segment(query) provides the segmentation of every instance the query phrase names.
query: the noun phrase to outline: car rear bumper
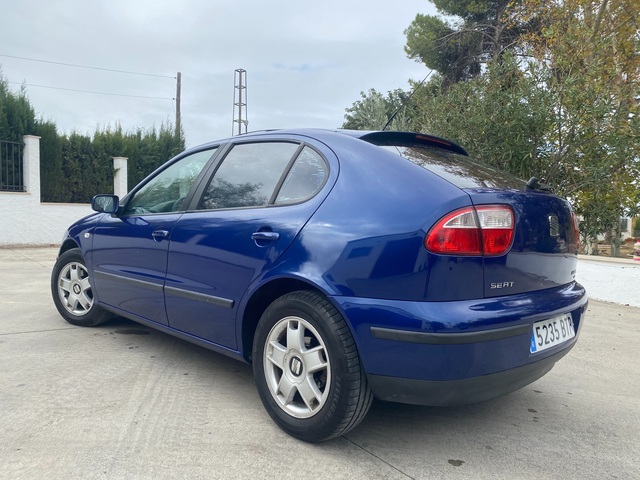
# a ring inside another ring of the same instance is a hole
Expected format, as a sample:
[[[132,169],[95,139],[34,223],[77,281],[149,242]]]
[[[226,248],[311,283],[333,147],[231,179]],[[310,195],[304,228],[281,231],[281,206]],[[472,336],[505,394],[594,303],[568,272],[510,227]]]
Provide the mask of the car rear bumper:
[[[425,405],[455,405],[475,403],[519,389],[543,376],[573,347],[579,336],[588,301],[584,287],[574,282],[565,286],[524,294],[469,301],[445,302],[412,302],[346,297],[333,297],[350,325],[372,390],[377,397],[388,400]],[[570,312],[575,329],[575,337],[541,352],[531,353],[530,349],[534,322],[553,318]]]
[[[476,404],[515,391],[539,379],[551,370],[555,364],[559,360],[570,351],[574,344],[569,347],[539,361],[508,370],[483,376],[458,380],[442,381],[433,381],[374,375],[368,375],[369,386],[376,397],[383,400],[401,403],[435,406],[454,406]]]

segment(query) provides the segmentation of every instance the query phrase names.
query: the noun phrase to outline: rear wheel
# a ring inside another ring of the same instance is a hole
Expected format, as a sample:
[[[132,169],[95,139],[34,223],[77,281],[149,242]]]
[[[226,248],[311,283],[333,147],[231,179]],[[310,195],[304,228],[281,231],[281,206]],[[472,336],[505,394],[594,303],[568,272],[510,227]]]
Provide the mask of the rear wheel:
[[[95,304],[93,292],[90,282],[87,268],[79,249],[75,248],[61,254],[54,266],[51,279],[51,288],[53,300],[57,309],[67,322],[80,326],[96,326],[110,320],[113,315]]]
[[[257,388],[262,401],[272,419],[286,432],[305,441],[316,442],[330,439],[345,433],[357,425],[365,416],[370,406],[372,398],[353,338],[343,318],[325,298],[313,292],[300,291],[287,294],[274,301],[263,314],[255,333],[253,349],[253,364]]]

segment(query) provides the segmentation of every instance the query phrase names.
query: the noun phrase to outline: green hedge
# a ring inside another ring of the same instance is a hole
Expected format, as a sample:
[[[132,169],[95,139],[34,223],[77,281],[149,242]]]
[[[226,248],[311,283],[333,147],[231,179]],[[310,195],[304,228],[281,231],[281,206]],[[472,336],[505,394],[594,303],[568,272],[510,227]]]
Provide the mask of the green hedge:
[[[55,123],[36,118],[35,112],[29,101],[24,87],[17,93],[11,92],[0,70],[0,140],[11,141],[22,141],[23,135],[40,135],[40,151],[41,197],[44,202],[87,203],[96,193],[113,193],[113,179],[114,173],[112,157],[117,156],[128,157],[128,189],[132,188],[147,175],[186,147],[182,133],[176,133],[172,124],[162,124],[160,128],[138,129],[132,132],[124,132],[120,126],[98,130],[92,135],[74,132],[68,135],[59,135]]]

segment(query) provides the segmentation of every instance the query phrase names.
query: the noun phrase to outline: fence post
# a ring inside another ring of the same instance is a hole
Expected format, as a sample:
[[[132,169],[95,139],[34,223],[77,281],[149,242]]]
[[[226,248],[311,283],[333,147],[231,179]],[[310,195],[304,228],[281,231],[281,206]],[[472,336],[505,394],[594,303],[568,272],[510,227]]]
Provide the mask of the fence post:
[[[40,192],[41,194],[40,179],[40,136],[24,135],[23,138],[24,145],[23,156],[23,169],[24,181],[26,192],[32,194],[31,201],[34,203],[41,203]]]
[[[128,158],[126,157],[113,157],[114,173],[114,194],[121,198],[127,194],[128,190],[127,182],[128,182],[127,170]]]

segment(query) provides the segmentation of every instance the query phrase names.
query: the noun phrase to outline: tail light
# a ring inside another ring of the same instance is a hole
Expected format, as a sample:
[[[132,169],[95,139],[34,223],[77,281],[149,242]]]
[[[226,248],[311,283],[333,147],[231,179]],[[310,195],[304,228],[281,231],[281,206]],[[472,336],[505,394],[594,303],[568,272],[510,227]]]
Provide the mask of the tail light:
[[[503,205],[486,205],[488,206],[467,207],[452,212],[444,217],[433,226],[425,239],[425,245],[428,250],[434,253],[452,255],[474,255],[497,256],[506,253],[511,246],[514,232],[514,214],[510,207]]]

